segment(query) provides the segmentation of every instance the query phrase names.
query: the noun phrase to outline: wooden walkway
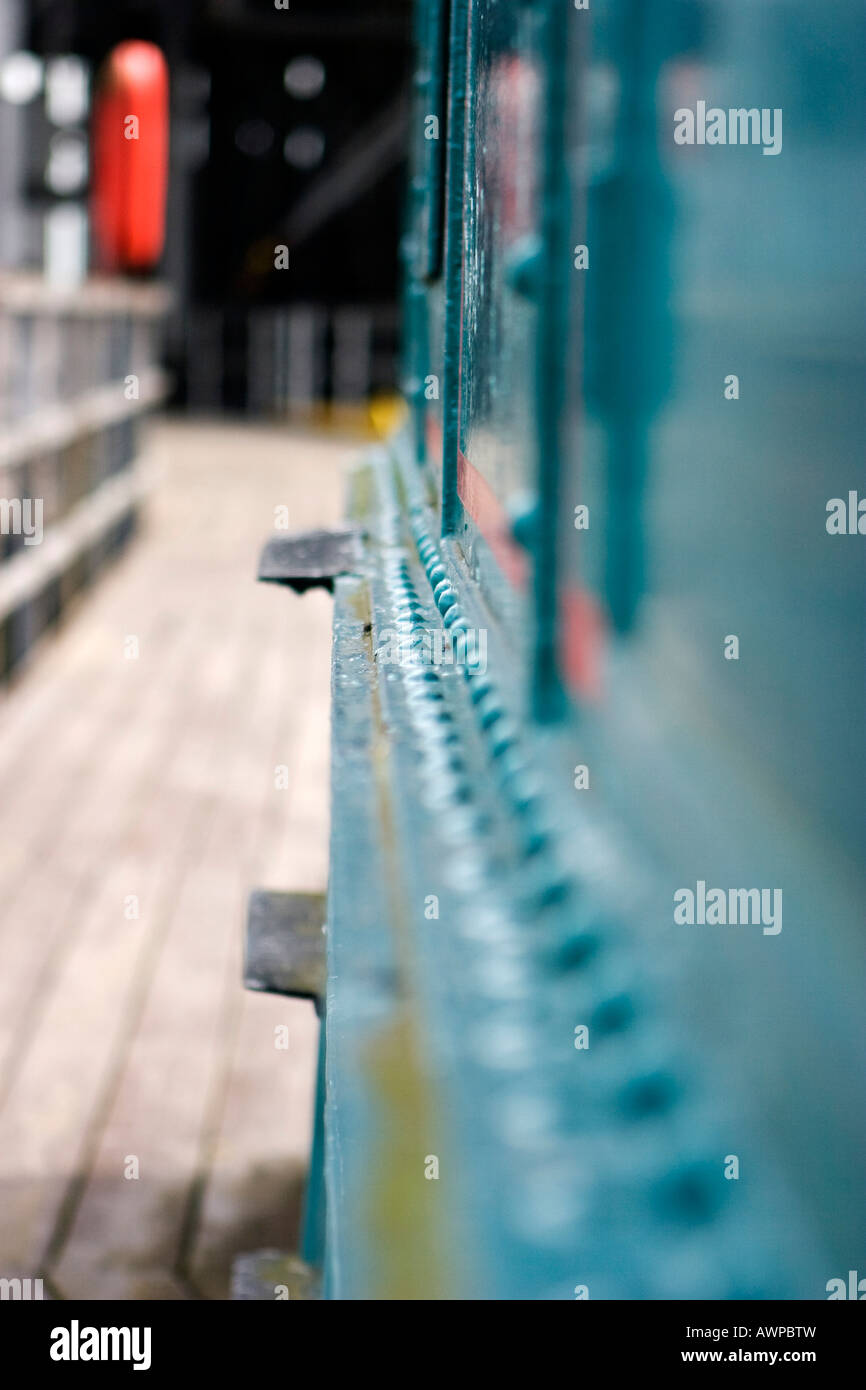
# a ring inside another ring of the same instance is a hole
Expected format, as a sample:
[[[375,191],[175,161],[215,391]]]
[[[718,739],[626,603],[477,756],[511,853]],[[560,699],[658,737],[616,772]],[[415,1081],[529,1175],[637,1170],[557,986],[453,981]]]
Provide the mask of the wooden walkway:
[[[330,599],[318,590],[302,598],[253,582],[259,548],[274,524],[275,507],[287,506],[291,528],[331,523],[341,514],[343,468],[358,446],[263,426],[160,424],[152,432],[160,476],[139,536],[0,701],[0,1277],[42,1276],[56,1298],[123,1299],[225,1298],[233,1254],[267,1245],[291,1249],[309,1140],[317,1024],[310,1005],[244,993],[241,984],[242,921],[249,887],[322,889],[327,870]],[[276,789],[275,767],[289,767],[288,790]],[[288,1050],[275,1046],[279,1025],[288,1025]]]

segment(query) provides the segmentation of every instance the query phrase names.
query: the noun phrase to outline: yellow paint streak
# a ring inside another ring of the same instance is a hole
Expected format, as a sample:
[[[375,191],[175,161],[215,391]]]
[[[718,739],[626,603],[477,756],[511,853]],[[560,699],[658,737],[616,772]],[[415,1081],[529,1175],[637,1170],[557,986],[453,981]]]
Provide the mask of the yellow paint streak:
[[[398,996],[401,1001],[388,1025],[370,1042],[362,1060],[380,1104],[375,1120],[374,1157],[372,1161],[365,1214],[370,1248],[376,1252],[374,1281],[368,1297],[385,1300],[438,1300],[456,1297],[456,1272],[448,1253],[451,1233],[445,1215],[452,1207],[448,1190],[448,1162],[445,1152],[445,1127],[438,1120],[435,1092],[424,1059],[419,1002],[414,990],[414,971],[418,968],[412,947],[410,917],[396,844],[389,781],[389,739],[384,724],[375,680],[373,684],[374,734],[372,764],[378,795],[389,903],[388,919],[393,935],[393,953],[398,976]],[[432,1154],[440,1160],[440,1178],[425,1178],[425,1159]]]
[[[408,1012],[398,1017],[370,1045],[363,1061],[380,1100],[375,1151],[365,1216],[376,1255],[375,1287],[369,1297],[388,1300],[440,1300],[457,1297],[453,1277],[449,1277],[445,1213],[449,1208],[447,1161],[437,1124],[431,1088],[419,1054],[417,1032]],[[438,1180],[425,1178],[425,1158],[435,1152],[443,1167]]]

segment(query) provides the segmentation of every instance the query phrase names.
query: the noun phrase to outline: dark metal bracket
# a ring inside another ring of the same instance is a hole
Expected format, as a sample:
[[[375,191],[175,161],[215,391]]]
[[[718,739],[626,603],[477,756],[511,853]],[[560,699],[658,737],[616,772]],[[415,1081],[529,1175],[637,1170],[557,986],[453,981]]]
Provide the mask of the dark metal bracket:
[[[361,532],[357,527],[314,530],[287,536],[273,536],[266,542],[259,561],[258,581],[285,584],[300,594],[313,587],[323,587],[332,592],[335,578],[340,575],[359,571],[362,557]]]
[[[321,1297],[321,1275],[296,1256],[275,1250],[263,1250],[237,1256],[233,1262],[231,1284],[231,1301],[270,1301],[284,1299],[294,1301],[318,1301]]]
[[[249,897],[244,968],[244,983],[249,989],[318,1001],[324,997],[327,971],[325,934],[326,898],[324,893],[290,893],[254,890]]]

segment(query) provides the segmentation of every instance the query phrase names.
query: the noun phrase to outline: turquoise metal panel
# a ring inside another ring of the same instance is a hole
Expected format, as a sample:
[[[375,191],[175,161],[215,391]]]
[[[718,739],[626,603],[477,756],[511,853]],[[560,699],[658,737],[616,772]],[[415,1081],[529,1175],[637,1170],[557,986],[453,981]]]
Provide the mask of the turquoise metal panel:
[[[458,489],[458,456],[463,442],[462,421],[462,369],[464,249],[464,218],[466,206],[466,174],[465,161],[468,88],[470,70],[469,53],[470,0],[451,0],[449,47],[447,198],[446,205],[447,230],[445,248],[444,358],[442,365],[443,398],[442,413],[441,522],[443,536],[452,533],[460,516]]]
[[[331,1297],[630,1298],[823,1297],[828,1280],[859,1266],[866,1232],[866,1119],[853,1100],[863,1071],[866,730],[863,538],[857,532],[858,481],[866,436],[866,193],[862,6],[842,0],[816,11],[803,0],[614,1],[582,10],[550,0],[452,0],[450,26],[442,276],[430,251],[436,163],[422,146],[405,247],[413,431],[373,458],[356,487],[354,511],[367,536],[362,575],[338,582],[325,1123],[328,1289]],[[773,916],[741,925],[676,921],[678,894],[766,889]],[[485,633],[485,669],[394,659],[395,630],[418,652],[445,634]],[[713,109],[759,111],[756,143],[677,143],[674,132]],[[442,10],[422,5],[420,109],[430,105],[429,35]],[[854,493],[854,534],[832,534],[832,500]],[[578,1052],[574,1028],[587,1025],[592,1044]]]
[[[858,1175],[866,1140],[863,1106],[851,1114],[854,1075],[863,1069],[864,775],[866,771],[864,557],[855,538],[828,536],[826,502],[853,489],[866,442],[866,185],[854,172],[866,156],[862,52],[866,20],[856,4],[824,7],[817,37],[811,7],[792,0],[764,7],[733,1],[720,6],[613,5],[594,27],[587,136],[594,163],[588,191],[587,319],[578,411],[572,423],[581,473],[563,490],[561,545],[574,582],[588,584],[608,618],[601,702],[584,707],[577,760],[596,770],[596,786],[621,824],[650,845],[658,879],[658,927],[676,888],[687,884],[778,885],[784,893],[785,924],[778,938],[747,941],[709,926],[664,944],[684,1026],[712,1052],[727,1054],[757,1142],[775,1154],[843,1263],[865,1239],[866,1219]],[[782,150],[765,156],[762,145],[676,144],[676,111],[706,108],[781,110]],[[590,504],[590,530],[567,537],[566,517],[578,501]],[[739,660],[724,658],[729,637],[739,640]]]

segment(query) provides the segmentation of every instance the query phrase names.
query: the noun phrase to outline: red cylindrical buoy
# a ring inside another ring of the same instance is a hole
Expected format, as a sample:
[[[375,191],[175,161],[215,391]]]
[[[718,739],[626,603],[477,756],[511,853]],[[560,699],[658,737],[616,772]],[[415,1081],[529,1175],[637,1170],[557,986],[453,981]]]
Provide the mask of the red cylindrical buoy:
[[[168,68],[162,51],[152,43],[132,39],[119,44],[107,58],[98,76],[93,103],[92,142],[91,210],[94,244],[101,269],[134,271],[151,269],[161,257],[164,242],[168,160]]]

